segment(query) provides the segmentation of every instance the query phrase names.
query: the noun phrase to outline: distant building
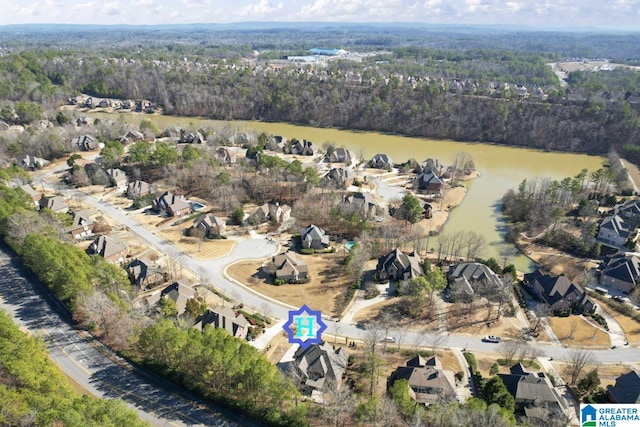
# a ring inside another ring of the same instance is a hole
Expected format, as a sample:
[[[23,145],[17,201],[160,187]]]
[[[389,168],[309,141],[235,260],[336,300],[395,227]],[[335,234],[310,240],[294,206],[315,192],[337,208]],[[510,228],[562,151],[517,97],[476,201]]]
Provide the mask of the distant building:
[[[245,317],[241,314],[237,314],[232,308],[227,307],[218,306],[211,310],[207,309],[205,313],[196,320],[194,327],[197,329],[203,330],[207,324],[215,328],[221,328],[226,330],[231,335],[237,338],[246,339],[252,327]]]
[[[420,257],[414,252],[406,254],[397,248],[387,254],[379,258],[376,269],[376,273],[379,280],[408,280],[421,275],[423,271]]]
[[[409,389],[409,393],[413,400],[420,404],[427,405],[455,401],[456,395],[456,385],[454,373],[444,369],[440,361],[436,356],[432,357],[427,360],[418,355],[408,361],[406,365],[398,367],[393,373],[390,378],[390,384],[392,384],[397,380],[407,380]]]
[[[105,235],[101,235],[94,240],[88,248],[87,251],[90,255],[98,255],[103,257],[108,262],[115,264],[120,264],[125,262],[129,249],[127,244],[114,237],[110,237]]]
[[[326,392],[330,392],[338,389],[342,382],[343,375],[346,370],[348,362],[348,353],[343,346],[335,350],[329,343],[323,342],[320,344],[314,344],[304,349],[300,347],[294,355],[293,365],[297,373],[301,379],[301,385],[302,391],[306,394],[310,394],[314,391]]]
[[[605,285],[621,291],[627,294],[632,291],[640,279],[640,254],[633,252],[619,252],[615,254],[605,257],[598,269],[600,276],[600,282]]]
[[[40,209],[47,208],[57,213],[67,213],[69,210],[69,208],[64,197],[60,196],[54,196],[52,197],[44,197],[39,200]]]
[[[371,168],[385,169],[389,169],[393,166],[393,162],[392,160],[388,155],[384,154],[376,154],[370,161],[369,163]]]
[[[323,249],[329,247],[330,243],[329,240],[329,236],[325,234],[325,231],[319,227],[312,224],[307,227],[301,229],[301,243],[303,248],[308,249],[310,248],[315,249]]]
[[[308,269],[306,262],[297,258],[295,252],[291,251],[287,251],[287,252],[274,256],[272,261],[274,265],[276,279],[283,280],[289,282],[293,282],[307,279],[309,278]]]
[[[349,52],[343,49],[316,48],[311,48],[313,49],[309,49],[309,52],[314,55],[333,56],[345,55]]]
[[[181,217],[191,214],[191,205],[180,196],[178,196],[169,192],[165,192],[153,202],[153,209],[160,213],[165,213],[170,216]]]
[[[497,289],[502,288],[503,284],[499,277],[487,265],[479,263],[461,263],[450,266],[447,276],[449,281],[449,286],[455,293],[462,294],[473,295],[476,291],[482,290],[491,292]]]
[[[73,222],[70,231],[71,234],[75,240],[80,240],[84,239],[93,235],[93,229],[95,222],[91,219],[88,211],[84,210],[80,210],[73,213]]]

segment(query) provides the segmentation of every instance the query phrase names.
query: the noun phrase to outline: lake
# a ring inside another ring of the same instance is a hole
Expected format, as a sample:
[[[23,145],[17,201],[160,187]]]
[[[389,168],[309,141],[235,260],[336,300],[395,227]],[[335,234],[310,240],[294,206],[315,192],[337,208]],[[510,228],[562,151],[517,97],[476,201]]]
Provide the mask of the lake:
[[[420,162],[430,157],[439,159],[445,164],[450,164],[455,154],[461,151],[469,153],[473,158],[481,177],[466,183],[468,191],[463,203],[452,211],[443,231],[448,233],[460,230],[473,230],[484,235],[489,243],[481,257],[499,257],[500,250],[505,247],[504,238],[505,225],[501,217],[499,204],[502,196],[508,189],[517,187],[522,180],[537,177],[546,177],[559,180],[568,176],[574,176],[583,168],[593,171],[601,167],[607,159],[599,156],[541,151],[481,143],[463,142],[399,136],[377,133],[318,128],[280,123],[249,122],[241,121],[226,122],[194,118],[131,114],[123,116],[128,122],[137,123],[144,117],[155,122],[161,130],[171,124],[183,127],[192,126],[196,127],[229,125],[239,130],[263,132],[281,135],[289,138],[306,139],[321,147],[324,142],[329,141],[352,150],[359,157],[369,159],[378,153],[386,153],[398,164],[412,158]],[[534,264],[522,255],[513,260],[518,270],[529,271]],[[103,113],[86,114],[92,117],[115,119],[118,115]]]

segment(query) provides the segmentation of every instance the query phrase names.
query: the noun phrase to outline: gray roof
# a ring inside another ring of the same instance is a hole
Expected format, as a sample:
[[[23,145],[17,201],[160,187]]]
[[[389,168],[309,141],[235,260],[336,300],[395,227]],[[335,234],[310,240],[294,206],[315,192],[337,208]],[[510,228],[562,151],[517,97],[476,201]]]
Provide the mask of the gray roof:
[[[68,209],[68,206],[64,197],[60,196],[55,196],[53,197],[46,197],[41,199],[39,203],[41,208],[46,208],[50,209],[55,212],[63,210]]]
[[[319,240],[324,244],[329,245],[329,236],[326,235],[323,229],[313,224],[301,229],[301,237],[302,241],[310,240],[314,241]]]
[[[396,277],[408,274],[410,278],[416,277],[422,274],[422,268],[421,261],[418,255],[414,253],[407,254],[396,248],[387,254],[379,258],[378,261],[376,271],[379,272],[386,272],[391,276]],[[394,271],[398,271],[398,274],[389,274]]]
[[[636,253],[623,252],[619,252],[613,255],[605,257],[600,267],[602,274],[619,280],[625,282],[635,285],[640,277],[640,259]]]
[[[537,373],[526,372],[522,366],[516,368],[512,368],[510,374],[497,374],[503,381],[508,391],[516,400],[516,404],[528,405],[536,403],[537,405],[544,404],[559,405],[563,410],[566,406],[561,398],[555,390],[549,380],[544,373]]]
[[[294,362],[303,378],[306,386],[323,391],[327,391],[341,382],[343,373],[346,369],[348,361],[348,352],[341,346],[335,351],[330,344],[323,342],[320,344],[315,344],[310,346],[305,349],[299,348],[294,355]]]
[[[451,371],[442,369],[442,364],[435,356],[426,361],[418,356],[407,362],[407,366],[398,367],[392,377],[393,380],[407,379],[410,388],[414,391],[417,402],[429,404],[438,402],[443,399],[452,399],[456,394],[456,387],[454,374]]]
[[[100,235],[93,241],[89,247],[89,252],[102,256],[104,258],[108,258],[114,255],[122,253],[128,251],[128,245],[125,243],[114,237],[110,237],[105,235]]]
[[[502,288],[502,282],[498,276],[487,266],[485,264],[477,263],[461,263],[453,265],[449,266],[448,277],[451,282],[456,282],[468,288],[470,287],[473,292],[479,286]]]
[[[580,299],[584,294],[583,288],[573,283],[563,274],[559,276],[555,276],[543,274],[539,269],[531,273],[524,274],[525,281],[530,283],[532,285],[536,282],[541,286],[544,291],[545,299],[549,305],[553,305],[571,294],[576,293],[580,295]],[[577,304],[580,300],[579,298],[576,302]]]
[[[635,371],[631,371],[618,377],[614,386],[608,386],[607,391],[614,402],[619,403],[626,403],[631,404],[640,403],[640,375]]]

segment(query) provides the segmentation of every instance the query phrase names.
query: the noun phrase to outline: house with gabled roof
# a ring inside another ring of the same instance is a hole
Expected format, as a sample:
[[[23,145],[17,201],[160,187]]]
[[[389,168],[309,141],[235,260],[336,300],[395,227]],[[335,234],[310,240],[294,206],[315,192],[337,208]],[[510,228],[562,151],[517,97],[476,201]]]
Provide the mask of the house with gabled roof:
[[[479,263],[458,263],[450,266],[447,275],[449,283],[449,287],[455,292],[460,294],[464,293],[468,295],[472,295],[478,291],[490,291],[502,288],[503,284],[499,277],[487,265]]]
[[[112,236],[100,235],[91,243],[87,250],[90,255],[98,255],[103,257],[108,262],[115,264],[119,264],[125,262],[129,249],[128,245],[117,238]]]
[[[347,185],[347,182],[349,178],[349,174],[347,170],[342,168],[331,168],[329,172],[322,177],[321,182],[324,187],[330,187],[338,189],[346,189]]]
[[[344,347],[339,347],[335,350],[329,343],[323,342],[319,344],[314,344],[304,348],[300,347],[294,354],[293,366],[299,376],[303,393],[310,394],[315,391],[324,392],[330,392],[339,388],[342,383],[343,375],[346,370],[348,363],[348,353]]]
[[[345,194],[338,206],[346,212],[356,212],[366,218],[374,218],[377,212],[378,205],[370,193],[362,192],[357,192],[350,194]]]
[[[620,215],[610,215],[601,220],[598,232],[597,239],[600,243],[618,249],[622,249],[627,241],[631,239],[637,238],[636,231],[636,223],[625,220]]]
[[[277,202],[269,202],[258,207],[247,219],[250,224],[257,225],[268,222],[272,222],[276,224],[281,224],[290,218],[291,211],[291,207],[285,204],[281,205]]]
[[[611,403],[620,404],[640,404],[640,375],[634,370],[630,371],[630,372],[623,374],[617,378],[615,384],[607,386],[607,398]]]
[[[276,279],[283,280],[290,282],[296,282],[301,280],[305,280],[309,278],[309,273],[307,265],[305,261],[298,259],[294,251],[287,251],[287,252],[274,256],[272,260],[274,266]]]
[[[456,395],[456,385],[454,373],[444,369],[440,360],[434,356],[426,360],[421,356],[417,355],[406,363],[406,366],[400,366],[393,372],[389,380],[389,385],[392,385],[395,381],[404,379],[408,381],[409,392],[410,396],[419,404],[428,405],[436,403],[444,403],[450,401],[455,401]]]
[[[303,248],[308,249],[323,249],[329,247],[330,244],[328,235],[326,235],[325,231],[319,227],[313,224],[308,226],[301,229],[301,243]]]
[[[193,223],[193,228],[202,232],[206,237],[213,238],[218,238],[224,236],[226,231],[226,222],[223,218],[214,216],[214,215],[210,213],[201,216],[195,219]]]
[[[562,310],[566,310],[570,308],[592,312],[596,310],[597,306],[595,302],[588,296],[580,286],[573,283],[563,274],[555,276],[544,274],[539,269],[531,273],[524,274],[524,284],[532,294],[537,296],[539,300],[546,304],[551,311]]]
[[[204,142],[205,141],[203,135],[198,131],[184,131],[181,135],[179,142],[182,143],[191,143],[200,144]]]
[[[32,155],[25,155],[20,161],[20,166],[27,168],[32,170],[41,168],[47,166],[50,162],[42,158],[37,157]]]
[[[197,318],[194,327],[197,329],[203,330],[206,325],[210,325],[215,328],[221,328],[226,330],[231,335],[237,338],[246,339],[252,326],[244,316],[244,315],[236,313],[233,309],[229,307],[218,306],[213,309],[207,309],[204,314]]]
[[[128,179],[124,171],[116,168],[112,168],[107,170],[106,172],[112,185],[122,191],[126,190],[128,183]]]
[[[137,130],[133,129],[129,129],[120,139],[120,142],[125,145],[131,144],[137,141],[143,140],[145,135],[141,132]]]
[[[146,196],[152,192],[152,188],[151,184],[141,180],[137,180],[127,184],[126,195],[130,198],[136,198]]]
[[[418,174],[427,173],[431,172],[437,176],[440,177],[444,176],[447,172],[447,167],[442,163],[441,163],[439,159],[433,158],[428,158],[417,166],[414,171]]]
[[[443,182],[437,175],[430,171],[419,174],[415,181],[417,186],[417,190],[422,193],[429,194],[441,194],[442,190]]]
[[[640,278],[640,254],[635,252],[619,252],[605,257],[598,269],[600,276],[600,283],[607,286],[612,287],[625,293],[629,293],[633,289]]]
[[[191,205],[181,197],[169,192],[165,192],[159,197],[153,201],[152,205],[154,210],[160,213],[165,213],[170,216],[177,217],[181,217],[191,214]]]
[[[305,139],[301,140],[303,141],[298,140],[290,146],[289,151],[290,149],[290,154],[296,155],[307,156],[314,156],[315,149],[312,142]]]
[[[382,281],[389,280],[408,280],[420,276],[423,272],[421,258],[414,252],[407,254],[396,248],[387,254],[379,258],[376,269],[377,278]]]
[[[126,270],[130,281],[134,284],[143,288],[149,288],[164,281],[164,275],[161,269],[151,262],[147,260],[136,258],[127,265]]]
[[[563,413],[567,412],[569,408],[567,403],[563,397],[556,391],[549,378],[543,372],[537,373],[527,372],[522,364],[519,363],[512,366],[509,374],[498,374],[505,385],[508,391],[515,398],[515,407],[516,411],[524,411],[524,409],[534,406],[546,406],[557,409]]]
[[[265,148],[272,151],[277,151],[282,152],[286,145],[288,140],[284,137],[279,135],[271,135],[267,140],[266,145],[265,143]]]
[[[369,165],[371,168],[386,169],[391,169],[393,165],[392,159],[386,154],[378,153],[370,160]]]
[[[69,212],[69,208],[64,197],[60,196],[55,196],[51,197],[42,197],[39,202],[40,209],[46,208],[51,210],[57,213],[65,213]]]
[[[353,155],[351,151],[345,148],[336,148],[329,157],[329,162],[334,163],[341,163],[347,166],[352,167],[357,164],[357,159],[355,155]]]
[[[41,193],[34,190],[32,186],[28,184],[25,184],[18,187],[27,193],[32,199],[36,208],[37,207],[39,206],[39,202],[42,198],[42,194]]]
[[[610,215],[616,215],[622,218],[627,221],[635,223],[640,223],[640,199],[632,199],[626,201],[623,203],[616,204],[608,213]]]
[[[69,231],[75,240],[80,240],[84,239],[93,235],[93,230],[95,223],[87,210],[79,210],[73,212],[73,222],[70,231]]]
[[[95,150],[99,148],[99,141],[94,136],[87,134],[83,134],[78,137],[71,140],[71,145],[76,147],[80,150],[85,151],[91,151]]]
[[[146,298],[146,301],[149,307],[156,307],[162,298],[171,298],[176,304],[177,314],[182,315],[186,310],[187,300],[198,297],[197,291],[187,284],[180,281],[176,281],[166,287],[159,292],[155,292]]]

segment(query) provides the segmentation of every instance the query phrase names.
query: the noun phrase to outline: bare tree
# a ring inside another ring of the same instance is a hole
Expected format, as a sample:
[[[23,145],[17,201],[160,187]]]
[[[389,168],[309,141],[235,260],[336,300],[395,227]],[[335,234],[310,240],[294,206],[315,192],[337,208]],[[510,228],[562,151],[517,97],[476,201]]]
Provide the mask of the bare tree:
[[[503,341],[500,345],[498,350],[507,363],[510,363],[518,352],[520,347],[523,343],[515,341]]]
[[[517,249],[512,246],[505,245],[500,251],[499,253],[501,261],[502,261],[502,268],[504,269],[512,258],[517,255]]]
[[[91,295],[81,294],[78,300],[76,316],[79,322],[86,327],[93,325],[97,326],[102,332],[105,338],[109,338],[110,332],[115,325],[118,315],[118,310],[111,299],[101,290],[97,289]]]
[[[344,424],[344,418],[349,416],[351,411],[354,406],[354,399],[351,390],[345,386],[326,392],[325,394],[324,404],[322,408],[323,417],[325,421],[337,427]]]
[[[583,370],[584,370],[586,366],[592,364],[595,360],[593,355],[590,351],[582,349],[570,349],[565,359],[565,372],[570,378],[570,383],[571,385],[575,384]]]
[[[575,317],[570,320],[567,334],[567,338],[571,339],[572,341],[574,338],[574,334],[578,328],[579,324],[576,318]]]
[[[449,339],[448,332],[441,330],[432,330],[427,333],[427,342],[429,345],[434,356],[437,348],[441,348],[445,346]]]

